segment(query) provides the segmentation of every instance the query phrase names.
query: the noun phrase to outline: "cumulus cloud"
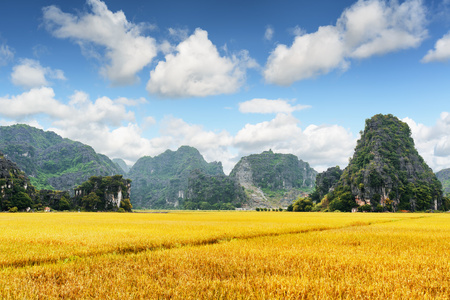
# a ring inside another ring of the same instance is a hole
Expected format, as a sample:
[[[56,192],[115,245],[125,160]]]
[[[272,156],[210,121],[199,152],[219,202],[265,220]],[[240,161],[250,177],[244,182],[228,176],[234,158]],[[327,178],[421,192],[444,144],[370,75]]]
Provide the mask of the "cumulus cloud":
[[[248,124],[236,134],[234,141],[234,145],[239,149],[241,155],[247,155],[261,152],[265,150],[271,149],[276,152],[283,153],[290,153],[307,162],[319,171],[323,171],[328,167],[337,165],[346,166],[356,144],[356,140],[350,132],[341,126],[335,125],[310,125],[303,130],[299,125],[299,120],[288,114],[278,114],[274,119],[256,124]]]
[[[0,97],[0,116],[5,118],[35,126],[35,118],[39,117],[42,121],[42,116],[46,117],[51,124],[51,130],[65,137],[82,142],[91,146],[97,151],[112,157],[121,157],[129,161],[134,161],[150,152],[152,145],[151,141],[141,137],[143,131],[136,123],[134,113],[127,110],[126,105],[135,103],[131,100],[126,102],[122,97],[114,100],[107,97],[101,97],[92,102],[86,93],[79,91],[74,93],[67,104],[56,99],[53,89],[48,87],[35,88],[16,96]]]
[[[234,93],[244,84],[247,68],[256,66],[256,62],[248,56],[248,54],[245,50],[238,55],[232,55],[231,57],[221,56],[216,47],[208,38],[207,32],[201,29],[196,29],[194,33],[185,40],[178,44],[175,53],[170,53],[165,56],[165,61],[160,61],[154,70],[150,72],[150,79],[147,84],[147,89],[149,93],[156,94],[163,97],[201,97],[220,94]]]
[[[344,45],[340,37],[339,31],[334,26],[325,26],[319,28],[317,32],[296,37],[291,47],[281,44],[276,47],[269,57],[264,72],[264,77],[268,82],[286,86],[291,84],[296,81],[327,73],[336,68],[340,67],[346,69],[346,63],[343,59],[344,55]]]
[[[425,55],[421,61],[421,62],[425,63],[434,62],[445,62],[449,60],[450,60],[450,32],[449,32],[436,42],[434,49],[429,50],[426,55]]]
[[[360,0],[344,11],[338,20],[335,26],[321,26],[316,32],[310,33],[298,32],[291,47],[281,44],[273,50],[268,59],[264,72],[264,76],[267,82],[288,86],[296,81],[314,77],[328,73],[333,70],[338,69],[346,70],[349,66],[349,59],[356,58],[361,59],[418,46],[428,36],[425,28],[426,18],[426,10],[421,0],[408,0],[400,4],[396,1],[387,2],[383,0]]]
[[[221,161],[226,172],[230,172],[234,164],[232,160],[233,156],[230,149],[232,145],[233,139],[231,135],[226,131],[215,132],[206,130],[200,125],[186,123],[184,120],[172,117],[167,115],[161,123],[161,128],[160,130],[161,138],[165,141],[170,143],[165,146],[168,148],[175,149],[182,145],[188,145],[194,147],[199,150],[207,161]]]
[[[292,112],[301,110],[311,107],[307,105],[292,105],[288,102],[294,102],[295,101],[290,101],[282,99],[272,100],[260,98],[256,98],[245,102],[239,103],[239,111],[243,113],[259,113],[263,114],[276,113],[292,113]]]
[[[10,118],[15,118],[20,120],[41,114],[46,114],[53,118],[64,118],[70,115],[68,107],[58,101],[54,98],[55,96],[53,89],[48,87],[44,87],[40,88],[35,88],[16,96],[7,97],[0,97],[0,108],[1,106],[0,115]]]
[[[412,0],[406,1],[399,5],[396,1],[387,2],[379,0],[372,0],[364,1],[360,0],[344,12],[338,21],[337,25],[343,33],[345,43],[350,57],[359,58],[366,58],[375,55],[379,55],[398,50],[419,46],[422,41],[427,37],[427,30],[425,29],[426,19],[426,9],[423,5],[421,0]]]
[[[289,113],[279,113],[271,120],[255,124],[247,124],[234,136],[225,130],[219,131],[209,130],[198,124],[190,124],[183,120],[172,116],[166,116],[158,124],[153,117],[147,116],[139,126],[133,113],[126,108],[130,105],[138,104],[143,100],[126,100],[122,98],[114,99],[102,96],[92,101],[86,92],[76,91],[66,104],[56,99],[53,89],[48,87],[35,88],[16,96],[0,97],[0,117],[41,127],[35,120],[44,116],[52,126],[46,130],[51,130],[64,137],[90,145],[98,152],[114,157],[121,157],[131,164],[144,155],[156,156],[168,149],[175,150],[184,144],[197,148],[207,161],[221,161],[225,172],[229,173],[239,159],[243,156],[271,149],[276,152],[291,153],[308,162],[320,172],[330,166],[339,165],[344,166],[351,155],[356,141],[348,130],[336,125],[311,125],[302,130],[298,120]],[[159,135],[152,138],[144,138],[145,130],[154,126],[159,127]],[[2,119],[0,123],[5,124],[9,122]],[[440,151],[446,147],[444,142]]]
[[[0,46],[0,66],[4,66],[5,65],[9,62],[13,60],[14,56],[14,52],[13,51],[8,45],[2,44]]]
[[[410,126],[415,145],[419,153],[431,168],[436,172],[445,168],[450,168],[450,112],[442,112],[435,125],[429,126],[416,122],[410,118],[402,119]]]
[[[97,0],[87,0],[88,5],[91,7],[92,13],[87,13],[77,16],[63,12],[55,6],[48,6],[43,9],[43,16],[46,27],[56,38],[68,38],[74,41],[83,49],[88,49],[92,52],[92,47],[98,46],[104,49],[104,54],[94,55],[97,57],[106,57],[107,61],[100,69],[100,73],[111,81],[113,85],[126,85],[135,83],[139,80],[136,74],[149,64],[156,55],[157,51],[155,40],[150,37],[141,35],[144,27],[146,27],[142,24],[135,24],[127,21],[125,14],[121,11],[113,13],[109,10],[104,2]]]
[[[47,76],[53,79],[66,80],[63,71],[58,69],[53,69],[46,67],[42,67],[38,61],[30,59],[21,59],[20,64],[13,67],[13,71],[11,75],[11,80],[14,85],[20,86],[26,89],[36,88],[50,85],[49,81],[47,80]]]

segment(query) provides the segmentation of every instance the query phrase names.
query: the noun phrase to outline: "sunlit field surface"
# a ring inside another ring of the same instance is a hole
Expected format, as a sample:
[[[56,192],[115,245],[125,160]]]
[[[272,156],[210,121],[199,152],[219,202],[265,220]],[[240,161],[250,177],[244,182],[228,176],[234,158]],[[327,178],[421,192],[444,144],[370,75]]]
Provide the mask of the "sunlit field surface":
[[[291,213],[285,212],[171,212],[166,214],[150,213],[121,214],[115,213],[80,213],[0,214],[0,299],[50,299],[54,298],[79,299],[307,299],[450,299],[450,214]]]

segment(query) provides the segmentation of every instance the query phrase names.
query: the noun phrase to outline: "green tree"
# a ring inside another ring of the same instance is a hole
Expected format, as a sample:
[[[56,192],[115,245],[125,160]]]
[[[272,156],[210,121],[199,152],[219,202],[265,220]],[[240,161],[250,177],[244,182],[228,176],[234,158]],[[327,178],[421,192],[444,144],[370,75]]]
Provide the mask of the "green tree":
[[[14,206],[18,208],[20,210],[26,209],[27,207],[31,207],[32,203],[32,200],[29,195],[24,192],[16,192],[12,197],[12,206]]]
[[[308,198],[304,198],[300,197],[294,202],[293,207],[293,211],[303,212],[307,211],[311,211],[313,206],[313,202]]]
[[[122,208],[125,210],[123,211],[131,212],[132,210],[132,205],[130,201],[130,199],[126,198],[122,200],[120,204],[120,208]]]
[[[98,206],[101,202],[101,200],[99,196],[94,192],[92,192],[87,195],[83,197],[81,201],[82,205],[83,208],[88,211],[94,211],[98,210]]]
[[[59,202],[59,210],[69,210],[71,209],[71,205],[69,201],[66,197],[62,196]]]

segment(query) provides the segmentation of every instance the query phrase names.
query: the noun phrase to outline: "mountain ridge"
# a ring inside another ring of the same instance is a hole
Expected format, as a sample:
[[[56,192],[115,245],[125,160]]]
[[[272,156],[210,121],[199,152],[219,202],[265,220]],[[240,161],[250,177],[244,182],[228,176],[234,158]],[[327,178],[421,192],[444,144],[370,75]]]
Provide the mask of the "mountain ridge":
[[[106,155],[96,153],[92,147],[60,136],[51,131],[46,131],[22,124],[18,124],[10,126],[0,126],[0,149],[5,155],[9,159],[16,163],[20,169],[24,171],[29,177],[31,182],[36,188],[41,189],[69,190],[85,181],[90,177],[95,175],[100,176],[114,175],[123,173]]]

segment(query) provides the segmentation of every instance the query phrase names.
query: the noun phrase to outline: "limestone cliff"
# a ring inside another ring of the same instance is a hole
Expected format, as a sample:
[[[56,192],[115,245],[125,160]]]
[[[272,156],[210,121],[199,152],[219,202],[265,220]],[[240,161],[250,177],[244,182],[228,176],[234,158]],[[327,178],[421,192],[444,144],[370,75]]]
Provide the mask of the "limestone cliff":
[[[187,146],[182,146],[176,151],[168,150],[161,154],[155,157],[146,156],[139,159],[130,170],[128,174],[129,178],[132,179],[132,187],[131,202],[135,208],[151,208],[155,209],[178,208],[183,208],[182,204],[186,197],[186,192],[188,188],[188,179],[191,172],[197,169],[208,175],[224,175],[221,163],[214,162],[207,163],[197,149]]]
[[[19,169],[16,164],[4,157],[3,153],[0,153],[0,210],[8,210],[13,207],[17,207],[20,211],[32,206],[36,191],[30,182],[26,174]]]
[[[87,210],[100,211],[117,211],[120,207],[124,205],[124,201],[129,202],[131,185],[131,180],[127,179],[123,179],[122,175],[116,175],[114,176],[93,176],[87,181],[75,189],[75,197],[74,201],[76,205]]]
[[[354,154],[335,188],[333,201],[329,205],[340,210],[349,210],[355,201],[360,205],[369,204],[375,209],[379,204],[386,210],[415,210],[439,209],[442,204],[442,191],[441,184],[414,147],[414,143],[409,126],[392,115],[383,115],[379,114],[366,121],[365,129],[357,143]]]
[[[45,131],[25,125],[13,125],[11,126],[0,126],[0,150],[4,153],[7,158],[16,163],[18,167],[28,175],[32,184],[38,189],[61,190],[67,190],[72,191],[73,188],[87,180],[92,176],[106,176],[124,173],[107,157],[97,153],[89,146],[62,137],[51,131]]]
[[[311,192],[313,188],[317,172],[309,166],[309,164],[299,159],[295,156],[291,154],[286,154],[274,153],[270,150],[262,153],[243,157],[233,169],[230,174],[231,178],[237,181],[244,187],[249,198],[248,207],[286,207],[300,195]]]

